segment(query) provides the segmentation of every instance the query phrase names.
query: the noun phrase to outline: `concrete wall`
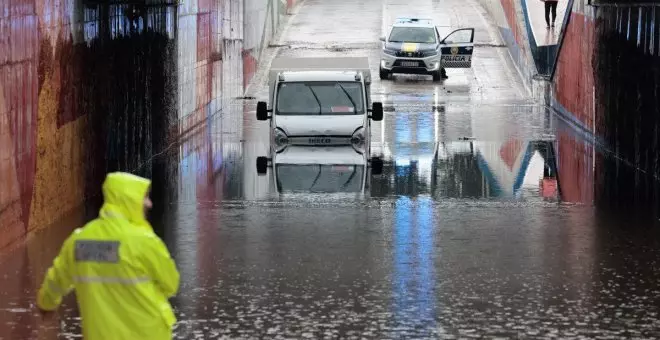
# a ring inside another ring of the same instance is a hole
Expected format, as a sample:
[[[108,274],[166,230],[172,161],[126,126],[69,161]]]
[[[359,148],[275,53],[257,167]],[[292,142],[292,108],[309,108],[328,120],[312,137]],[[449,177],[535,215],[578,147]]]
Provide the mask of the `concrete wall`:
[[[597,197],[601,203],[612,202],[620,207],[650,211],[660,214],[660,187],[656,179],[660,173],[660,9],[656,3],[656,7],[599,7],[595,13],[595,32],[594,57],[592,64],[594,77],[595,119],[595,133],[611,151],[610,159],[616,159],[601,170],[601,181],[619,185],[599,188]]]
[[[564,44],[560,47],[556,72],[552,82],[551,105],[574,126],[590,134],[603,148],[590,166],[595,169],[593,199],[601,207],[629,209],[659,214],[660,190],[656,178],[660,173],[660,149],[658,132],[660,128],[660,51],[660,7],[642,6],[588,6],[586,0],[574,0],[570,19],[565,29]]]
[[[660,7],[644,6],[625,6],[589,6],[587,0],[572,0],[567,20],[562,24],[560,41],[546,101],[568,124],[557,131],[556,153],[565,201],[591,203],[595,201],[601,205],[635,208],[657,211],[660,194],[655,178],[660,174],[660,98]],[[533,76],[539,68],[535,65],[529,38],[526,34],[530,29],[530,24],[522,14],[521,1],[507,0],[479,0],[495,20],[518,68],[531,89],[537,87]],[[596,142],[601,148],[596,152],[591,142]],[[574,138],[577,131],[582,133],[582,140]]]
[[[285,15],[296,3],[290,0],[185,0],[177,5],[168,0],[151,0],[148,7],[135,7],[127,4],[105,5],[87,4],[87,0],[1,0],[0,5],[0,174],[0,248],[7,246],[29,232],[46,227],[71,214],[82,216],[79,209],[87,197],[98,195],[105,172],[125,169],[150,177],[153,170],[148,161],[167,146],[173,139],[191,132],[240,96],[254,73],[261,51],[275,34]]]
[[[587,131],[594,132],[594,122],[596,115],[596,108],[594,86],[594,61],[596,41],[594,16],[595,12],[594,8],[586,5],[586,0],[575,0],[567,25],[563,28],[564,34],[563,44],[560,46],[556,69],[551,88],[551,105],[569,119]]]
[[[521,76],[530,87],[537,72],[535,67],[528,36],[528,32],[523,11],[523,5],[522,1],[512,0],[478,0],[482,7],[486,9],[497,26],[503,40],[509,50],[511,56]]]

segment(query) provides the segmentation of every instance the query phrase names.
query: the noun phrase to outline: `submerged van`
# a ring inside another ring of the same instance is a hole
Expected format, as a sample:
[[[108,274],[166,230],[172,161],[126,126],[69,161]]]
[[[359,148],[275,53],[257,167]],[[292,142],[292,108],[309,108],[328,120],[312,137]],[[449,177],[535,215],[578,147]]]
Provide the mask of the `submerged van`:
[[[371,75],[367,58],[277,58],[272,63],[269,76],[269,102],[260,101],[257,105],[257,119],[261,121],[270,120],[271,145],[274,152],[289,145],[310,146],[352,146],[360,152],[370,155],[371,120],[380,121],[383,117],[382,103],[371,103],[370,95]]]

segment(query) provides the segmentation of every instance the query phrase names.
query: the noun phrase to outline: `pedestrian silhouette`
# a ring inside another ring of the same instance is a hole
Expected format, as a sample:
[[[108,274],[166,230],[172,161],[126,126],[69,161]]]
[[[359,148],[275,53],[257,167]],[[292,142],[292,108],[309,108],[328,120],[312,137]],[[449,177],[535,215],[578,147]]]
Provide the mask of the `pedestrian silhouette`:
[[[555,25],[556,17],[556,13],[558,2],[558,0],[542,0],[545,4],[545,19],[547,26],[547,28],[553,27],[554,29]],[[552,16],[552,20],[550,20],[551,15]]]

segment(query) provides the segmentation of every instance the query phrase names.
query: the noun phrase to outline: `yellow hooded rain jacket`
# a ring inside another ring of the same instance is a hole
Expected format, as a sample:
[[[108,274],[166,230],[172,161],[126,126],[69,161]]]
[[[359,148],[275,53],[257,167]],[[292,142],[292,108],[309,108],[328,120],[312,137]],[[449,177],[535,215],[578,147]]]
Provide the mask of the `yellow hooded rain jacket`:
[[[87,340],[106,340],[171,339],[173,326],[176,320],[168,299],[177,293],[179,282],[179,273],[166,247],[145,218],[143,203],[151,184],[149,180],[127,173],[110,173],[103,184],[104,204],[97,219],[74,231],[64,243],[52,266],[48,271],[38,295],[38,306],[44,310],[55,310],[60,304],[64,295],[75,289],[82,320],[83,337]]]

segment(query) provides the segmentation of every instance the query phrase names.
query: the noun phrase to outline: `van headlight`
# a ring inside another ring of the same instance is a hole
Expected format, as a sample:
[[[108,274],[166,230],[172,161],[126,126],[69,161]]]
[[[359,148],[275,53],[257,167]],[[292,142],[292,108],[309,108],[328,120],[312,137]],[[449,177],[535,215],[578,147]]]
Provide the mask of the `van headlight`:
[[[288,136],[286,134],[282,129],[278,128],[277,127],[274,131],[273,140],[274,145],[277,153],[281,151],[288,146],[289,142]]]
[[[361,153],[365,152],[365,146],[366,140],[365,135],[365,131],[364,127],[359,127],[353,134],[351,138],[351,144],[355,150]]]

